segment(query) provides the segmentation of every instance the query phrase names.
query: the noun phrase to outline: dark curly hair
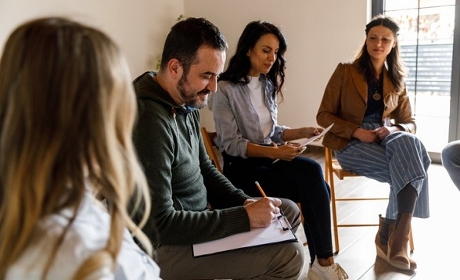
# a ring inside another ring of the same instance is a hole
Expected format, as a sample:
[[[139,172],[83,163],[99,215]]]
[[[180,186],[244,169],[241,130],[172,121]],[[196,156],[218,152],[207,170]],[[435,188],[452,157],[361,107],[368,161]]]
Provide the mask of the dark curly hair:
[[[287,43],[285,37],[277,26],[265,21],[251,21],[245,28],[238,41],[236,52],[230,59],[227,69],[220,75],[219,80],[229,81],[235,83],[249,83],[248,74],[251,66],[249,58],[247,55],[248,51],[254,47],[259,39],[264,35],[269,34],[275,35],[279,41],[279,49],[277,53],[277,58],[269,72],[266,76],[271,83],[275,86],[274,97],[278,94],[282,95],[282,88],[285,78],[285,67],[286,61],[284,57],[287,47]]]

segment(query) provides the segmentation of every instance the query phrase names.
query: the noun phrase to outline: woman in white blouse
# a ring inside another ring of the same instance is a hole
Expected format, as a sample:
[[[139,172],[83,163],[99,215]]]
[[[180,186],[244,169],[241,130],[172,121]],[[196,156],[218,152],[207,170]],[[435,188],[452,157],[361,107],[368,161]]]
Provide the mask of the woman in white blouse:
[[[136,193],[134,206],[142,203],[146,208],[144,213],[150,213],[146,181],[135,155],[131,140],[132,128],[136,113],[135,98],[127,65],[117,46],[103,33],[93,28],[62,18],[43,18],[24,23],[11,34],[6,43],[0,64],[0,279],[159,279],[159,269],[155,262],[135,243],[131,234],[135,235],[146,251],[151,252],[150,244],[141,231],[131,220],[126,209],[131,196]],[[104,205],[97,198],[104,197]]]
[[[278,124],[278,96],[282,101],[285,72],[285,60],[284,55],[287,49],[287,42],[281,30],[272,23],[264,21],[252,21],[246,25],[238,41],[235,53],[230,59],[226,70],[220,75],[217,91],[210,96],[210,105],[212,109],[217,135],[214,140],[222,153],[224,162],[223,173],[235,186],[251,196],[260,195],[253,181],[259,181],[269,196],[286,198],[301,204],[301,209],[304,219],[303,225],[310,255],[310,265],[308,279],[337,280],[348,279],[348,275],[334,259],[332,247],[330,204],[330,189],[324,179],[322,167],[319,163],[312,159],[301,155],[305,148],[295,140],[317,136],[324,130],[319,127],[308,127],[292,128]]]

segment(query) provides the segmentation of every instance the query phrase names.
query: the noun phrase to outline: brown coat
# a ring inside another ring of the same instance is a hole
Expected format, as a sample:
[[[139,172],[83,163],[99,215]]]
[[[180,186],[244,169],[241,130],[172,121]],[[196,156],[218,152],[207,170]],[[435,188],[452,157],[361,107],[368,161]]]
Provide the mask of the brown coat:
[[[326,87],[317,115],[317,123],[323,127],[327,127],[334,122],[334,125],[328,133],[324,136],[323,145],[334,150],[341,149],[347,146],[351,139],[353,131],[359,127],[363,119],[366,110],[368,94],[368,84],[364,76],[355,64],[344,64],[340,63],[332,75]],[[383,83],[384,113],[383,111],[382,123],[386,125],[396,125],[408,132],[415,133],[416,125],[413,117],[409,98],[405,89],[400,92],[396,92],[394,86],[389,77],[387,70],[384,68]]]

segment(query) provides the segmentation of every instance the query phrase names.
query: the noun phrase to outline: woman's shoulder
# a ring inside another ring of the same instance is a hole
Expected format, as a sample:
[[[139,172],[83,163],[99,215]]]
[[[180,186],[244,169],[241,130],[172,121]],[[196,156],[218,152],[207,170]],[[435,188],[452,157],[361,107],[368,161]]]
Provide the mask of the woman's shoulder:
[[[47,279],[71,279],[82,263],[93,254],[106,246],[110,231],[110,217],[102,204],[88,192],[84,198],[79,211],[74,221],[67,231],[63,240],[56,253],[53,263],[48,272]],[[69,223],[73,211],[65,210],[58,214],[48,216],[37,225],[33,240],[14,265],[9,269],[6,279],[41,279],[43,270],[47,263],[53,248],[64,232]],[[150,279],[159,279],[159,267],[134,241],[129,231],[125,229],[120,253],[117,259],[118,265],[115,275],[110,267],[104,267],[96,272],[97,276],[102,276],[111,278],[128,279],[135,279],[135,275],[148,275]]]
[[[342,62],[338,63],[335,69],[335,74],[345,75],[350,74],[354,75],[359,74],[357,75],[362,74],[361,69],[360,71],[359,65],[355,62]]]
[[[218,87],[222,89],[227,89],[239,87],[243,85],[242,83],[235,83],[231,81],[227,80],[220,80],[218,83]]]
[[[217,94],[218,93],[219,94],[220,93],[225,95],[226,96],[238,95],[243,92],[244,92],[248,89],[246,84],[242,81],[242,82],[235,83],[231,81],[223,80],[222,80],[218,82]]]
[[[110,232],[110,216],[104,208],[104,205],[91,194],[88,191],[83,198],[82,203],[75,219],[68,229],[65,235],[64,240],[58,252],[57,260],[64,259],[68,262],[72,260],[76,263],[81,263],[96,251],[102,249],[106,245]],[[58,238],[68,225],[73,211],[67,209],[58,214],[52,215],[41,224],[39,230],[45,231],[45,239],[53,241]]]
[[[102,208],[92,203],[86,196],[82,207],[73,224],[66,230],[70,222],[71,210],[65,210],[58,214],[51,215],[43,219],[37,224],[33,239],[26,250],[22,254],[18,260],[9,271],[7,279],[18,279],[33,278],[37,274],[41,279],[41,274],[50,256],[50,253],[65,231],[64,238],[56,253],[53,264],[48,272],[48,278],[53,279],[70,279],[79,267],[91,254],[105,246],[109,232],[109,218]],[[25,271],[24,267],[31,268]]]
[[[346,62],[339,62],[336,67],[337,68],[347,69],[358,68],[358,66],[356,62],[352,62],[348,61]]]

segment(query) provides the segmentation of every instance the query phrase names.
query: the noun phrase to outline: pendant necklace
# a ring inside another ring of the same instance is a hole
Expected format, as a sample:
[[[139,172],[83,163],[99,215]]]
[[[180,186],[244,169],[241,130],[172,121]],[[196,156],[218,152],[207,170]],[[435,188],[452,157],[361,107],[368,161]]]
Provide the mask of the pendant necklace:
[[[375,91],[373,95],[372,94],[373,99],[377,101],[381,99],[381,94],[379,92],[380,84],[380,80],[378,80],[377,83],[373,83],[372,89],[376,90]]]

